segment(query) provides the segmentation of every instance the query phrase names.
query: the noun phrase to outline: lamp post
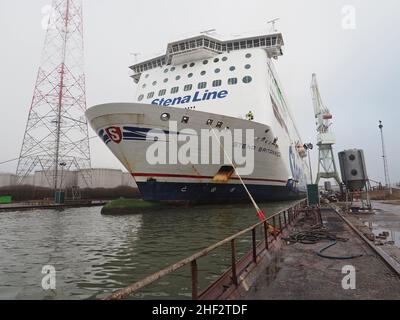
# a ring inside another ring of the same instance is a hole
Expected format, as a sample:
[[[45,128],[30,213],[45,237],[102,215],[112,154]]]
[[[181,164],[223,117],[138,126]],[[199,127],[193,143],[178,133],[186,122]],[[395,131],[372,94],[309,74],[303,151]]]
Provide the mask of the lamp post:
[[[63,176],[64,168],[65,168],[67,164],[64,162],[62,162],[58,164],[61,168],[61,176],[59,188],[58,191],[56,188],[56,193],[55,197],[56,203],[60,203],[59,204],[63,202],[62,188],[63,180]]]
[[[391,185],[389,173],[388,164],[385,146],[384,139],[383,130],[383,126],[382,121],[379,121],[379,126],[381,138],[382,148],[382,155],[384,167],[384,171],[386,188],[388,189],[390,194],[392,194],[392,190]]]
[[[61,162],[59,165],[61,166],[61,176],[60,187],[59,191],[61,192],[62,190],[63,176],[64,168],[65,168],[67,164],[65,162]]]
[[[306,143],[308,144],[304,144],[304,148],[306,149],[308,154],[309,166],[310,173],[311,185],[313,182],[313,176],[311,162],[310,154],[310,150],[313,150],[314,147],[312,143]]]

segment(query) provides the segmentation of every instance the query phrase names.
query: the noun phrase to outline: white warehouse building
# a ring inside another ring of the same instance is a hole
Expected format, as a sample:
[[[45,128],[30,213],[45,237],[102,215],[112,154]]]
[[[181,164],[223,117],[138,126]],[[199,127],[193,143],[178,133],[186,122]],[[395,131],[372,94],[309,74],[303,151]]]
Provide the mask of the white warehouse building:
[[[93,189],[98,188],[103,188],[110,189],[124,186],[136,188],[137,186],[133,178],[129,173],[116,169],[84,169],[86,170],[74,171],[64,171],[62,175],[62,186],[66,188],[78,186],[82,189],[89,188]],[[36,171],[33,175],[27,176],[21,185],[27,185],[48,188],[52,188],[48,181],[47,176],[51,176],[51,172],[47,174],[43,171]],[[0,187],[16,186],[16,174],[4,173],[0,173]]]

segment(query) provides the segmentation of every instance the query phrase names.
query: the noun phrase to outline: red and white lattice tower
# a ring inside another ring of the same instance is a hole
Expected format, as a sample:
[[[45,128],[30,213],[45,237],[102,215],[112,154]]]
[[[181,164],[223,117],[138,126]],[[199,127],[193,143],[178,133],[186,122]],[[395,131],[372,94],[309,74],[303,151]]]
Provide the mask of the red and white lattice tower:
[[[87,121],[85,117],[86,103],[84,64],[82,0],[53,0],[41,62],[38,73],[17,169],[17,175],[18,183],[23,183],[25,177],[37,170],[42,170],[50,187],[56,189],[61,188],[63,171],[81,170],[82,178],[87,186],[91,184],[89,170],[91,164]]]

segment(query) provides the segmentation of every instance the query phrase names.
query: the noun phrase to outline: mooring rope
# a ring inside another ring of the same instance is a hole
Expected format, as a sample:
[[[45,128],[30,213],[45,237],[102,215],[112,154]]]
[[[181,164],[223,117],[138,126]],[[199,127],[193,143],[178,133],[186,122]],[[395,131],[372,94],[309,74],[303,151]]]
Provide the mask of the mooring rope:
[[[218,138],[213,128],[212,128],[210,124],[209,126],[213,134],[220,146],[221,150],[222,150],[234,169],[235,172],[244,188],[256,210],[259,217],[262,221],[266,221],[266,218],[264,213],[257,204],[255,200],[250,192],[247,187],[242,178],[238,172],[236,167],[232,160],[229,156],[225,149],[222,145],[220,140]]]

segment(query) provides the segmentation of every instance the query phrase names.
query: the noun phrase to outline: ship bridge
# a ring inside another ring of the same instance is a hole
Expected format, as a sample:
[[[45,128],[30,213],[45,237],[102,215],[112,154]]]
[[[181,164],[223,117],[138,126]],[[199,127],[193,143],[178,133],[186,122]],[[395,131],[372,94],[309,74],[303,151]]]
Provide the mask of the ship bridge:
[[[133,79],[138,83],[143,72],[159,67],[167,65],[178,65],[188,62],[192,62],[203,59],[208,59],[220,54],[238,50],[243,50],[251,48],[262,48],[266,50],[269,57],[276,59],[283,54],[282,47],[284,44],[283,38],[281,33],[259,36],[243,38],[233,40],[223,41],[219,40],[208,35],[201,35],[187,39],[171,43],[168,45],[166,54],[134,65],[130,67],[134,71]]]

